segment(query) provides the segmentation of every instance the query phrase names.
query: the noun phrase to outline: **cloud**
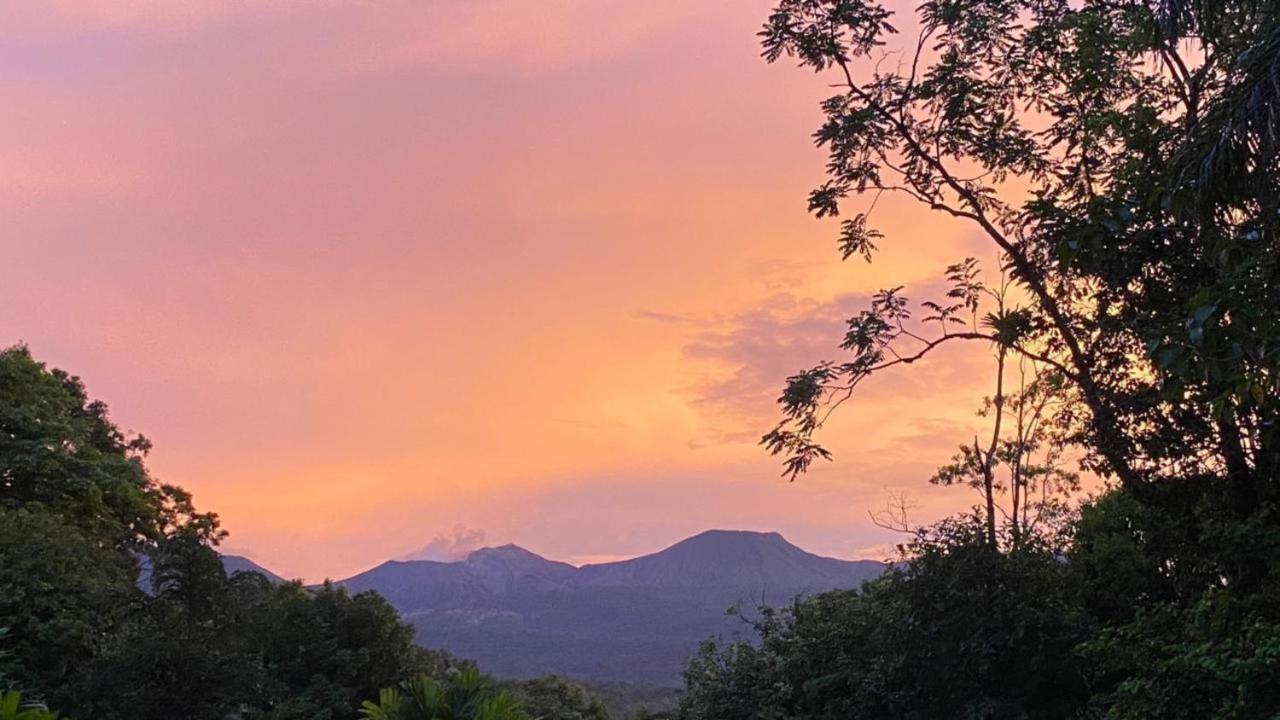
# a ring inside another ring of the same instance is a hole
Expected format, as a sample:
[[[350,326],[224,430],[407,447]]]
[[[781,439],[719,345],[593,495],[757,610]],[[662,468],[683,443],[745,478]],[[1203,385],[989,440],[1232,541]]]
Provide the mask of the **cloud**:
[[[646,310],[640,310],[633,314],[635,318],[652,321],[665,324],[676,325],[702,325],[706,323],[696,318],[681,314],[658,311]]]
[[[464,3],[403,3],[377,6],[378,13],[363,12],[358,16],[366,36],[349,47],[350,61],[356,70],[384,72],[424,66],[503,67],[508,74],[535,77],[606,65],[633,55],[648,57],[663,37],[682,28],[695,27],[708,10],[672,0],[645,4],[643,10],[587,0],[559,0],[534,7],[488,0],[475,0]]]
[[[465,559],[471,552],[482,547],[486,537],[486,532],[478,528],[471,528],[458,523],[449,534],[441,533],[436,535],[433,540],[419,550],[397,558],[403,561],[426,560],[445,562],[453,562]]]
[[[634,555],[618,554],[598,554],[578,555],[568,558],[567,562],[573,565],[578,566],[602,564],[612,563],[627,560],[635,557]]]
[[[818,302],[782,295],[736,316],[718,327],[698,334],[684,348],[687,357],[715,362],[722,369],[706,382],[693,387],[694,400],[699,406],[752,423],[773,414],[773,402],[785,378],[822,360],[836,356],[845,321],[867,298],[856,296],[844,296],[828,302]]]
[[[44,3],[15,3],[4,9],[5,32],[76,34],[124,33],[150,35],[170,40],[178,40],[228,24],[243,18],[259,15],[266,10],[272,11],[302,7],[302,3],[285,0],[264,0],[257,3],[234,3],[217,0],[117,0],[108,3],[82,0],[54,0]]]
[[[686,388],[692,403],[706,416],[713,429],[706,443],[753,442],[779,419],[776,400],[788,377],[826,360],[843,360],[848,354],[839,348],[850,318],[869,305],[870,295],[848,293],[823,302],[783,293],[712,327],[695,332],[684,348],[686,357],[707,362],[713,369]],[[858,386],[857,401],[844,414],[860,414],[862,424],[871,425],[874,433],[902,451],[952,446],[965,432],[983,394],[991,365],[984,345],[958,342],[935,349],[926,359],[910,367],[892,369]],[[928,283],[907,292],[913,303],[943,295],[945,291],[938,283]],[[935,334],[928,328],[912,328],[925,335]]]

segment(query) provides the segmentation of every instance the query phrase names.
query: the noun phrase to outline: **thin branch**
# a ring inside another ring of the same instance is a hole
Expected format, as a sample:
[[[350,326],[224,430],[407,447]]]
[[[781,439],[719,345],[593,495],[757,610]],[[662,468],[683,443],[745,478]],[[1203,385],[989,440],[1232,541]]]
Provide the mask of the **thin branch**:
[[[1125,453],[1115,446],[1115,441],[1123,442],[1113,411],[1103,400],[1101,390],[1093,378],[1090,359],[1086,356],[1067,317],[1050,291],[1042,275],[1027,256],[994,225],[982,209],[982,203],[972,190],[959,181],[937,157],[925,151],[905,121],[889,112],[867,92],[855,83],[846,58],[838,55],[834,61],[841,69],[849,91],[862,102],[893,125],[901,139],[912,153],[941,176],[944,182],[970,207],[970,211],[960,211],[935,203],[930,206],[976,222],[1008,256],[1019,275],[1037,298],[1067,347],[1076,371],[1074,376],[1097,423],[1101,426],[1099,434],[1109,440],[1100,444],[1101,452],[1125,485],[1134,486],[1141,480]]]

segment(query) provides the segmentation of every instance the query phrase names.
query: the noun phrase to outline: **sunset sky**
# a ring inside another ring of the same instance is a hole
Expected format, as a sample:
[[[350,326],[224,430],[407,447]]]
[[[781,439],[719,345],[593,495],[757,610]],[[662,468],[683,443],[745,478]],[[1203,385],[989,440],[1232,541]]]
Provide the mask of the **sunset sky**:
[[[514,542],[551,558],[580,563],[648,553],[708,527],[776,530],[810,551],[841,557],[882,557],[893,537],[867,520],[892,488],[910,493],[922,522],[967,504],[965,492],[932,489],[926,479],[981,424],[972,412],[989,386],[983,349],[941,352],[922,365],[871,382],[824,435],[837,458],[791,484],[756,442],[776,419],[774,400],[787,374],[837,354],[842,324],[878,288],[902,284],[924,297],[947,264],[971,254],[993,259],[967,228],[903,202],[881,200],[874,219],[887,236],[874,264],[838,260],[835,224],[806,214],[805,194],[823,178],[824,155],[810,144],[828,81],[786,63],[764,64],[755,34],[771,6],[767,0],[615,2],[210,2],[7,3],[0,18],[0,346],[25,341],[37,358],[80,375],[121,426],[152,438],[154,475],[192,490],[200,507],[218,512],[231,535],[225,547],[292,577],[343,577],[392,557],[454,555],[476,546]]]

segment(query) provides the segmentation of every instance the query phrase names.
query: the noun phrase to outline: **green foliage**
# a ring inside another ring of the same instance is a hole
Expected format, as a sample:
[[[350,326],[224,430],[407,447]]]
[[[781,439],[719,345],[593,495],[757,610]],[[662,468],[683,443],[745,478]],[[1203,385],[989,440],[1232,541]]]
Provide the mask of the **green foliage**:
[[[0,509],[39,509],[59,515],[88,536],[114,550],[137,550],[162,537],[166,530],[196,519],[209,522],[213,516],[195,516],[188,495],[176,488],[158,484],[150,478],[142,461],[151,445],[143,436],[127,437],[108,418],[106,405],[88,399],[82,381],[59,370],[50,370],[33,359],[26,347],[19,346],[0,351],[0,479]]]
[[[0,692],[0,720],[59,720],[57,713],[50,711],[42,706],[24,706],[21,702],[21,693],[11,690]]]
[[[678,704],[680,688],[656,683],[609,680],[587,680],[582,683],[589,694],[600,701],[605,707],[609,717],[619,720],[640,720],[644,718],[656,718],[672,714]]]
[[[1225,557],[1223,550],[1192,547],[1204,539],[1203,525],[1222,523],[1214,498],[1220,486],[1208,481],[1181,486],[1179,503],[1141,504],[1124,492],[1112,492],[1086,507],[1076,527],[1076,540],[1069,554],[1069,566],[1083,606],[1103,628],[1080,648],[1093,671],[1091,681],[1098,691],[1091,705],[1099,716],[1125,720],[1148,717],[1175,718],[1272,718],[1280,709],[1280,699],[1274,679],[1280,671],[1280,635],[1275,588],[1245,595],[1221,584],[1222,576],[1214,562],[1187,563],[1188,558]]]
[[[1113,688],[1094,702],[1110,720],[1135,720],[1154,717],[1182,720],[1273,719],[1280,704],[1280,688],[1275,679],[1280,676],[1280,624],[1265,622],[1253,617],[1238,617],[1227,594],[1215,592],[1186,610],[1170,605],[1142,611],[1133,622],[1107,630],[1086,644],[1085,655],[1097,661],[1097,676],[1112,681],[1103,686]],[[1244,621],[1243,627],[1226,627]]]
[[[1074,718],[1089,698],[1084,663],[1071,650],[1089,635],[1089,620],[1073,606],[1067,568],[1047,549],[1028,547],[1001,553],[985,542],[983,523],[977,518],[945,524],[915,541],[914,560],[855,591],[837,591],[799,600],[784,611],[768,610],[757,624],[759,645],[706,643],[686,668],[687,689],[680,715],[688,720],[790,718]]]
[[[16,677],[20,669],[20,665],[12,651],[6,648],[4,644],[9,634],[9,628],[0,626],[0,692],[14,689],[16,685]]]
[[[0,587],[0,625],[10,628],[9,646],[21,661],[18,684],[43,696],[56,697],[70,685],[72,677],[91,657],[100,652],[128,613],[143,600],[135,584],[138,553],[152,553],[164,539],[176,533],[194,533],[207,543],[220,537],[215,516],[195,512],[185,491],[153,482],[142,461],[151,444],[143,437],[126,437],[108,418],[105,404],[89,400],[79,379],[36,362],[24,346],[0,351]]]
[[[793,690],[783,675],[782,666],[787,660],[772,649],[763,649],[747,643],[737,643],[722,646],[714,640],[707,640],[700,647],[697,653],[686,661],[685,675],[686,691],[680,705],[679,716],[685,720],[709,720],[713,718],[728,720],[744,719],[761,720],[788,717]],[[766,641],[780,630],[770,625],[761,625],[761,633]]]
[[[63,515],[24,508],[0,510],[0,600],[0,625],[9,628],[4,647],[19,663],[12,671],[15,685],[46,695],[66,685],[78,668],[102,648],[104,638],[117,627],[123,615],[141,595],[132,582],[136,572],[132,555],[99,545],[79,527],[69,522]]]
[[[193,535],[182,534],[161,542],[154,561],[153,578],[154,595],[138,605],[100,653],[86,666],[77,683],[65,689],[59,705],[75,716],[102,718],[164,718],[176,715],[194,720],[220,720],[229,713],[265,705],[269,698],[267,679],[256,651],[254,612],[269,589],[251,581],[257,579],[243,575],[233,582],[226,577],[215,552]]]
[[[583,686],[553,675],[528,680],[506,683],[505,688],[520,704],[523,709],[532,720],[608,720],[609,715],[603,703],[588,693]]]
[[[262,631],[263,661],[269,673],[281,687],[282,704],[277,704],[270,717],[276,718],[321,719],[351,717],[350,708],[411,671],[444,672],[446,660],[412,646],[412,629],[400,622],[393,608],[373,592],[349,596],[344,589],[327,584],[310,591],[293,582],[272,589],[270,605],[253,613]]]
[[[756,624],[759,642],[724,645],[709,640],[688,663],[680,716],[686,720],[791,718],[1096,718],[1109,720],[1227,718],[1273,719],[1280,710],[1280,630],[1271,593],[1240,595],[1221,585],[1207,590],[1214,566],[1178,567],[1199,532],[1193,529],[1196,508],[1209,513],[1214,503],[1187,505],[1180,533],[1160,529],[1178,519],[1164,506],[1147,506],[1118,489],[1091,501],[1081,511],[1064,548],[1041,536],[1007,549],[988,543],[982,513],[950,519],[921,532],[905,549],[906,561],[858,591],[837,591],[802,599],[783,610],[766,609]]]
[[[105,718],[165,718],[178,711],[183,718],[218,720],[233,712],[248,718],[331,720],[355,717],[355,705],[411,670],[424,666],[426,656],[412,648],[410,628],[399,621],[392,607],[371,592],[350,597],[345,590],[326,585],[311,591],[296,583],[274,585],[256,573],[238,573],[227,579],[209,547],[184,543],[185,551],[168,550],[169,573],[152,601],[116,636],[116,642],[90,665],[83,685],[75,689],[76,714]]]
[[[449,674],[444,680],[421,674],[404,681],[399,687],[385,688],[380,692],[378,702],[364,701],[360,713],[371,720],[524,720],[528,718],[515,698],[510,693],[492,691],[490,684],[473,666]]]

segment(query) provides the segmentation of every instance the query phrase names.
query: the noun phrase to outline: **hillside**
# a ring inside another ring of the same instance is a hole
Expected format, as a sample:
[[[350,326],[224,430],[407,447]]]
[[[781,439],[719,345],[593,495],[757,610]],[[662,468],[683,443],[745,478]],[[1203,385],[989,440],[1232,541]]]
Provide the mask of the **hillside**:
[[[224,569],[228,576],[233,575],[238,572],[256,572],[261,574],[273,583],[285,582],[284,578],[270,571],[246,557],[235,555],[222,554],[221,559]]]
[[[283,583],[285,579],[265,568],[248,558],[239,555],[219,554],[223,568],[228,577],[240,572],[256,572],[261,574],[272,583]],[[137,556],[138,568],[137,586],[147,592],[151,592],[151,567],[149,559],[145,556]]]
[[[883,571],[882,562],[847,561],[813,555],[793,545],[776,533],[712,530],[682,541],[659,552],[624,561],[575,567],[546,559],[514,545],[477,550],[462,562],[390,561],[338,583],[354,592],[374,590],[385,596],[418,631],[417,642],[477,660],[495,675],[520,676],[554,673],[583,678],[676,682],[684,659],[708,635],[736,636],[748,630],[740,620],[724,614],[731,605],[781,604],[800,594],[856,586]]]

